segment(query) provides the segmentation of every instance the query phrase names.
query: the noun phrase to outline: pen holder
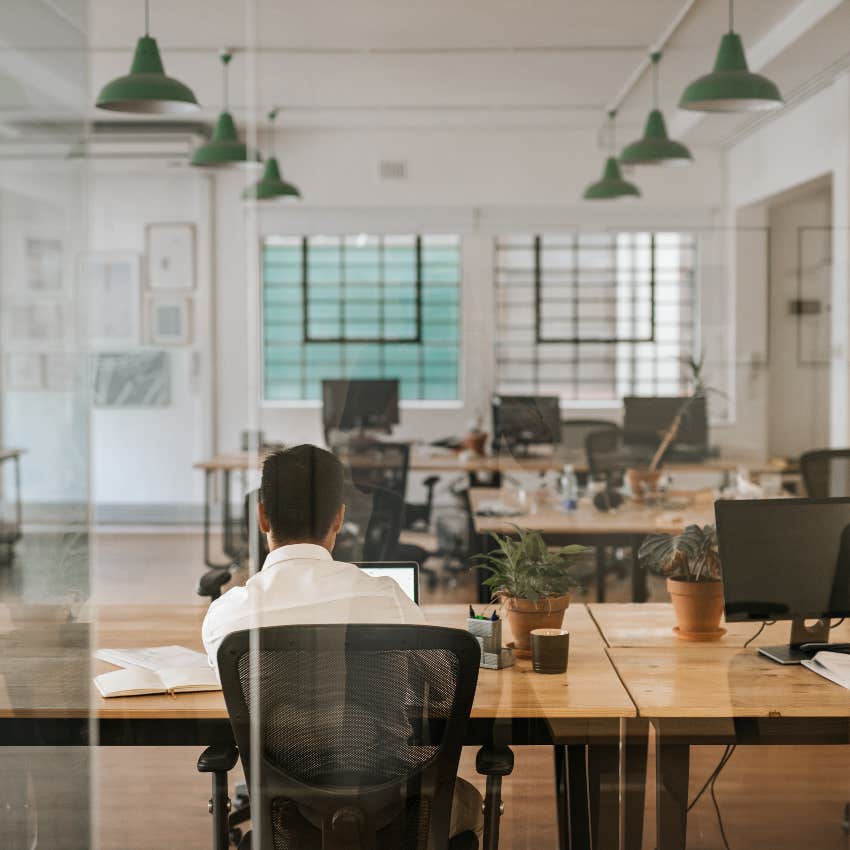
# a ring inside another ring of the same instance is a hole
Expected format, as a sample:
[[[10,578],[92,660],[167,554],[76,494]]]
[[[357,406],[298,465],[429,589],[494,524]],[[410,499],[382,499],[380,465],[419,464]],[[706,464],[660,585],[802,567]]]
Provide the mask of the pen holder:
[[[513,665],[515,660],[512,649],[502,647],[502,620],[481,620],[473,618],[468,618],[468,630],[478,641],[481,647],[481,657],[480,666],[489,669],[502,669]]]

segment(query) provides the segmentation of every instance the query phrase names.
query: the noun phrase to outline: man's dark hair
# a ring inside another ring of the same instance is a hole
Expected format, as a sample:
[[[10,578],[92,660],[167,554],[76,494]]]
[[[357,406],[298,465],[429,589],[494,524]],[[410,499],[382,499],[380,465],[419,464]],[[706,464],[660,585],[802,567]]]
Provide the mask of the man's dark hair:
[[[343,502],[343,489],[344,473],[342,464],[332,453],[312,445],[304,444],[270,454],[264,461],[260,491],[260,496],[275,542],[316,542],[324,539],[331,527],[333,521]]]

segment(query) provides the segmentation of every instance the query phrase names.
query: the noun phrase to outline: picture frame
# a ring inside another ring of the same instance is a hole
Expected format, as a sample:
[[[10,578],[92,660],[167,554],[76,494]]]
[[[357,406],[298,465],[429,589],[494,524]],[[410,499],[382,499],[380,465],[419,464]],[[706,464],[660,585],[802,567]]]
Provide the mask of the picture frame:
[[[15,299],[4,303],[2,312],[5,337],[12,349],[34,349],[42,351],[64,346],[69,338],[69,332],[73,323],[69,320],[72,312],[69,304],[61,299],[48,297],[24,299]]]
[[[66,274],[65,241],[59,233],[31,233],[23,236],[21,245],[24,286],[25,291],[32,295],[59,295],[64,292],[66,284]]]
[[[192,343],[193,300],[187,296],[175,295],[173,296],[155,296],[147,299],[147,339],[150,344],[158,346],[186,346]]]
[[[141,262],[138,254],[118,252],[91,253],[80,255],[77,272],[77,316],[81,344],[93,348],[125,349],[139,345],[141,333],[141,291],[140,274]]]
[[[170,407],[171,402],[171,358],[169,352],[151,349],[139,349],[125,352],[99,352],[93,355],[92,372],[92,394],[94,406],[100,408],[127,409],[158,408]]]
[[[154,223],[147,225],[145,242],[147,266],[147,288],[152,291],[190,291],[195,288],[196,238],[195,225],[191,223]]]

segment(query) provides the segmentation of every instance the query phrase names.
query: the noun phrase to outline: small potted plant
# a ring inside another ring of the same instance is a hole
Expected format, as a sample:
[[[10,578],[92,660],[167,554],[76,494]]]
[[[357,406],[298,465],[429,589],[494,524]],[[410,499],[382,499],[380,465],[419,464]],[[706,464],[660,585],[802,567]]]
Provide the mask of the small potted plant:
[[[579,588],[579,584],[570,572],[575,557],[588,550],[578,544],[550,550],[539,532],[517,528],[517,537],[513,537],[491,534],[498,547],[487,554],[479,555],[481,566],[492,574],[483,583],[491,589],[493,598],[499,601],[505,609],[514,639],[514,650],[517,657],[530,657],[530,631],[539,628],[560,628],[571,599],[571,592]]]
[[[711,526],[688,525],[680,535],[658,534],[648,536],[639,550],[639,558],[655,573],[665,576],[678,625],[673,629],[680,639],[695,641],[709,641],[719,639],[726,631],[720,627],[723,610],[723,592],[716,528]]]

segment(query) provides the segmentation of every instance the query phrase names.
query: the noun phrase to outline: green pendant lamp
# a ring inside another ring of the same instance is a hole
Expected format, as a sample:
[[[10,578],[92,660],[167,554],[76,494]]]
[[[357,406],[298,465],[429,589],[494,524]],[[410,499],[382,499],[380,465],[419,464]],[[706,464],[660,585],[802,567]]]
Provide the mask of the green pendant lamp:
[[[145,35],[138,41],[129,75],[117,78],[106,84],[100,92],[96,101],[96,107],[101,109],[129,113],[156,114],[184,114],[197,111],[200,107],[192,90],[181,82],[165,75],[157,43],[149,34],[149,1],[145,0]]]
[[[631,165],[676,165],[689,164],[692,160],[691,154],[686,146],[669,138],[663,114],[658,107],[658,65],[661,58],[661,52],[653,52],[651,56],[652,72],[653,107],[647,119],[643,137],[624,148],[620,156],[620,163]]]
[[[623,179],[618,161],[614,153],[616,148],[615,133],[615,126],[616,110],[608,111],[609,123],[609,146],[611,154],[605,164],[602,179],[588,186],[583,195],[585,200],[611,200],[623,197],[640,197],[640,192],[637,186],[630,182]]]
[[[239,139],[234,119],[228,110],[228,68],[233,53],[223,50],[220,55],[223,69],[223,95],[224,109],[219,115],[211,138],[196,149],[191,159],[191,165],[202,167],[221,167],[237,165],[253,165],[259,161],[259,156],[249,151],[247,145]]]
[[[722,38],[715,62],[714,71],[697,79],[687,86],[680,100],[679,107],[687,110],[707,112],[740,112],[772,110],[783,106],[783,100],[777,86],[770,80],[749,70],[741,38],[734,30],[734,9],[733,0],[729,0],[729,30]]]
[[[297,200],[301,198],[300,192],[296,186],[283,180],[276,157],[272,156],[267,159],[262,177],[256,184],[247,188],[243,193],[243,198],[247,200],[269,200],[274,199]],[[272,141],[272,148],[274,148],[274,123],[278,114],[278,109],[273,109],[268,115],[270,126],[270,134]]]

